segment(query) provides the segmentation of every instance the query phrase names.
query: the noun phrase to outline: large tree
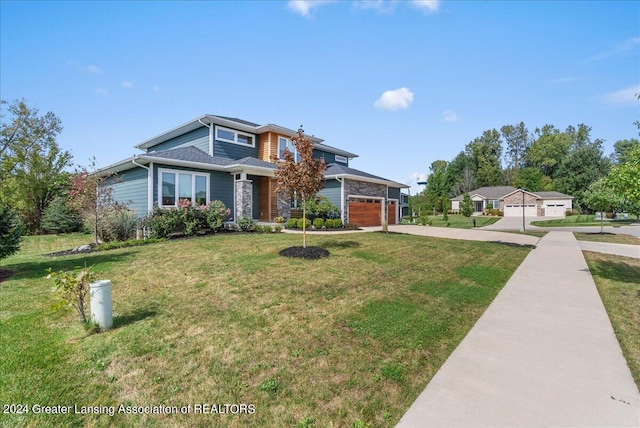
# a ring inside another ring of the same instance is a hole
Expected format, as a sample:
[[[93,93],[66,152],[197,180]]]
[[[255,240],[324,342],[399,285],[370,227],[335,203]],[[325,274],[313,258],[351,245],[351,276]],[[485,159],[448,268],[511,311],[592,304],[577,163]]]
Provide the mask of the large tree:
[[[608,174],[610,167],[610,161],[603,156],[602,145],[601,141],[597,140],[589,144],[580,144],[575,146],[572,150],[562,161],[558,169],[554,183],[554,188],[561,192],[574,196],[574,203],[581,208],[583,203],[582,198],[583,194],[590,185]]]
[[[442,160],[433,161],[430,167],[431,172],[427,180],[427,184],[425,190],[425,194],[430,208],[434,208],[439,212],[444,212],[448,207],[450,188],[447,181],[447,162]]]
[[[37,109],[28,106],[24,100],[17,100],[10,104],[5,101],[0,102],[8,105],[9,118],[2,117],[0,128],[0,198],[17,209],[30,232],[41,232],[41,219],[49,203],[62,192],[67,176],[63,170],[71,164],[71,153],[61,150],[56,139],[62,128],[60,120],[52,111],[40,116]]]
[[[614,145],[614,152],[612,157],[615,164],[620,165],[627,163],[629,160],[629,155],[631,150],[635,148],[640,147],[640,140],[636,139],[626,139],[617,141]]]
[[[24,231],[22,223],[16,213],[7,205],[0,201],[0,260],[17,252],[19,249],[21,237]]]
[[[628,201],[637,216],[640,205],[640,145],[629,150],[627,154],[627,160],[624,164],[616,166],[611,170],[608,178],[612,186],[622,197]]]
[[[565,133],[556,128],[552,125],[547,124],[541,128],[537,128],[534,132],[534,139],[527,151],[525,159],[526,165],[540,169],[544,175],[553,179],[556,175],[561,161],[569,154],[569,150],[571,146],[571,138]]]
[[[477,184],[475,174],[475,170],[473,160],[471,156],[464,152],[461,152],[448,164],[446,178],[450,196],[456,196],[468,192],[477,188]]]
[[[286,148],[284,152],[284,161],[280,161],[275,157],[271,160],[278,163],[278,167],[275,172],[277,183],[276,192],[284,192],[292,198],[296,198],[302,203],[303,209],[303,247],[306,248],[306,201],[314,197],[324,184],[324,178],[323,173],[326,168],[324,158],[313,158],[313,144],[306,136],[301,126],[297,132],[296,136],[292,138],[293,143],[299,157],[298,163],[292,153]]]
[[[502,126],[500,130],[503,138],[506,144],[505,151],[505,159],[507,167],[514,169],[516,172],[524,166],[525,158],[528,149],[530,145],[529,131],[523,121],[515,125],[508,125]]]
[[[502,143],[500,134],[497,130],[493,129],[484,131],[481,137],[478,137],[466,145],[466,153],[472,158],[475,169],[475,177],[479,186],[495,186],[501,184],[501,163]]]

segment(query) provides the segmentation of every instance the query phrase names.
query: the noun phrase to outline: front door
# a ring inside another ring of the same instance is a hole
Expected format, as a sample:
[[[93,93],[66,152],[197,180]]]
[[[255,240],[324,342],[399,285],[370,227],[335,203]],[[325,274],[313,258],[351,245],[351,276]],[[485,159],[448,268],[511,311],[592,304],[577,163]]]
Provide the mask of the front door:
[[[482,212],[483,210],[483,201],[474,201],[474,211],[477,212]]]

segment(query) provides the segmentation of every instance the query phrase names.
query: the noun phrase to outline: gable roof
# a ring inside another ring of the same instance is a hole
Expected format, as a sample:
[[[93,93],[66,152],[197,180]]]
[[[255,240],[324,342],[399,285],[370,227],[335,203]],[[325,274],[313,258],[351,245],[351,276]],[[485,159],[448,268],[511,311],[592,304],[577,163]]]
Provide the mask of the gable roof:
[[[235,129],[256,135],[271,131],[287,136],[292,137],[296,135],[298,131],[272,124],[262,125],[246,120],[233,117],[206,114],[147,140],[135,146],[138,149],[145,150],[191,131],[193,131],[204,126],[218,125]],[[315,145],[313,147],[351,158],[359,157],[356,154],[324,144],[322,144],[324,140],[311,135],[306,137]]]
[[[405,188],[409,188],[410,186],[396,182],[358,170],[340,164],[330,163],[324,173],[325,179],[342,178],[346,178],[354,180],[363,181],[386,185],[390,187]]]
[[[511,186],[495,186],[491,187],[482,187],[471,191],[467,193],[471,196],[478,195],[486,199],[497,200],[510,193],[519,189],[517,189]],[[450,199],[453,201],[462,201],[464,195],[459,195],[454,198]]]

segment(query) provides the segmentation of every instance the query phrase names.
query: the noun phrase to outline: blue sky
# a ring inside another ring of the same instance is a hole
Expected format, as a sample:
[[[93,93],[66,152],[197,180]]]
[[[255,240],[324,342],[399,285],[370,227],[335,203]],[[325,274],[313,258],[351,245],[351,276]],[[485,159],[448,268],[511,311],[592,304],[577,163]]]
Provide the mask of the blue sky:
[[[7,101],[24,98],[43,113],[51,110],[63,120],[64,130],[58,140],[63,149],[72,151],[75,163],[84,164],[94,155],[102,167],[138,153],[134,145],[206,113],[233,116],[263,124],[272,123],[294,129],[303,124],[306,131],[335,146],[361,155],[350,166],[413,186],[415,193],[415,177],[437,159],[450,160],[484,130],[524,121],[531,131],[548,123],[560,128],[581,123],[592,126],[592,137],[604,139],[607,154],[617,140],[639,137],[633,122],[639,118],[640,104],[633,96],[640,91],[640,1],[535,1],[393,1],[79,2],[0,1],[0,96]]]

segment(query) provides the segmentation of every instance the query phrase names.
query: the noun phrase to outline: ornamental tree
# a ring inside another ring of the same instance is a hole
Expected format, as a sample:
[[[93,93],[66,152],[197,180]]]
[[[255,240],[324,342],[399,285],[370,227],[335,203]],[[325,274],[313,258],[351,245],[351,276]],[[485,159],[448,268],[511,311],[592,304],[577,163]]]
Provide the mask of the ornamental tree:
[[[601,220],[601,233],[604,233],[603,225],[604,219],[604,213],[616,205],[621,205],[623,200],[614,190],[606,179],[600,179],[590,185],[583,195],[583,202],[585,206],[595,211],[599,211],[602,213]]]
[[[297,199],[302,204],[303,210],[303,218],[306,219],[306,201],[314,197],[318,191],[322,189],[325,180],[323,174],[326,169],[326,165],[324,159],[320,158],[313,158],[313,144],[306,136],[301,126],[292,140],[299,157],[299,161],[297,163],[293,154],[286,147],[283,154],[284,160],[279,160],[273,155],[272,161],[278,163],[278,167],[275,172],[277,182],[277,186],[274,192],[285,192],[289,197]],[[303,247],[306,248],[306,222],[303,220]]]
[[[469,217],[473,214],[474,207],[473,202],[471,198],[468,193],[465,193],[463,197],[463,201],[460,202],[460,211],[462,215],[468,218]]]
[[[640,206],[640,145],[629,150],[626,155],[627,159],[626,163],[617,166],[612,169],[608,177],[608,180],[616,191],[628,201],[631,205],[636,207]]]

